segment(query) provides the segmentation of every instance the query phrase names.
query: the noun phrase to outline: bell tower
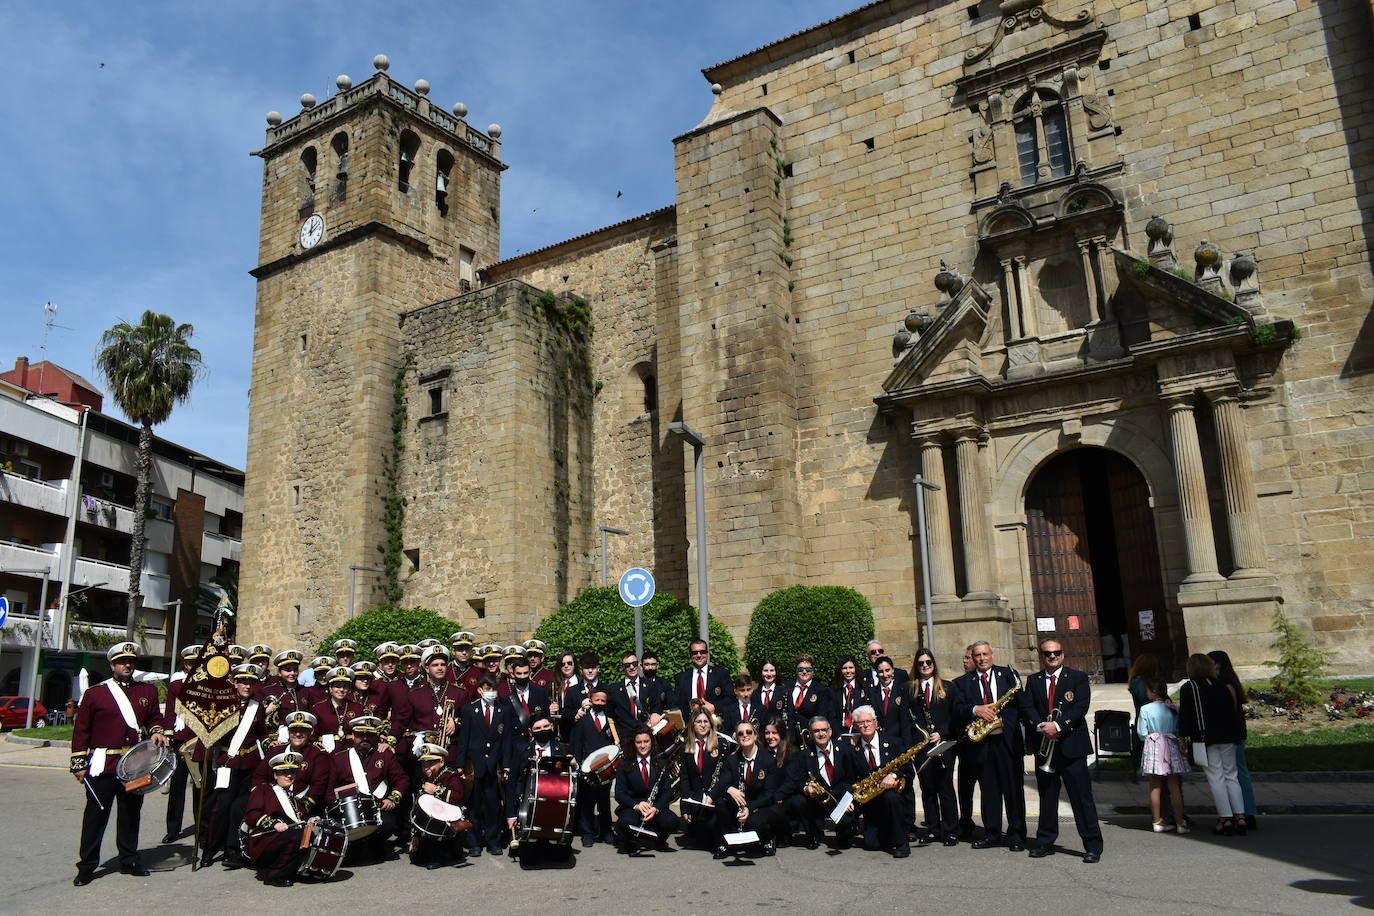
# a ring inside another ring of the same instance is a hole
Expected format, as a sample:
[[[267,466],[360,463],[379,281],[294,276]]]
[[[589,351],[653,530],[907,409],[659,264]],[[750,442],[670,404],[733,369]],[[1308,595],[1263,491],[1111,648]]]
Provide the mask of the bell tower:
[[[300,113],[287,120],[271,111],[263,148],[253,154],[263,159],[262,201],[254,337],[240,603],[240,636],[256,642],[308,644],[334,630],[349,615],[350,566],[381,567],[386,532],[384,516],[397,373],[404,367],[398,318],[402,312],[472,288],[477,268],[499,260],[500,127],[494,124],[484,133],[466,124],[464,104],[446,111],[430,103],[427,80],[406,89],[388,76],[389,59],[378,54],[373,76],[355,86],[347,76],[337,77],[338,93],[323,102],[304,94]],[[360,611],[381,601],[380,575],[359,570],[354,598]]]

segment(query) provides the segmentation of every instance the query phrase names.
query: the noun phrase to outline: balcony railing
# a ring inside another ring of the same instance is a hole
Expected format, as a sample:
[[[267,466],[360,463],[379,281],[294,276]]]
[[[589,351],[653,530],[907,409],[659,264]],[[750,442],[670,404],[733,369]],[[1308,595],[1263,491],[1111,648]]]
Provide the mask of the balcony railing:
[[[77,515],[80,520],[131,535],[133,530],[133,509],[105,499],[82,493]]]
[[[201,562],[208,565],[217,566],[226,560],[239,561],[241,557],[241,540],[214,532],[206,531],[203,537]]]
[[[125,638],[126,628],[124,624],[100,623],[74,620],[69,622],[67,646],[69,650],[83,651],[101,651]],[[51,648],[55,645],[52,622],[32,615],[19,615],[11,614],[1,632],[6,646],[29,648],[38,646],[41,632],[41,645]],[[147,656],[159,656],[164,654],[167,636],[163,628],[146,627],[141,632],[143,653]]]
[[[20,475],[8,472],[0,472],[0,501],[5,501],[54,515],[66,516],[66,481],[45,482],[31,479]]]

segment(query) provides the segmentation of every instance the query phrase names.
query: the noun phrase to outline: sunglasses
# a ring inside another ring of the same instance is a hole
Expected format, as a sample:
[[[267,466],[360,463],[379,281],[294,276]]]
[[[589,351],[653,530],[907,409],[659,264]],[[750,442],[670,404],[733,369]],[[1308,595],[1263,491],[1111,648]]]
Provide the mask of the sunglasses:
[[[934,665],[933,660],[921,660],[917,662],[917,667],[933,667]]]
[[[814,671],[814,667],[804,666],[800,666],[795,670],[799,673],[810,672]]]
[[[1042,656],[1049,658],[1058,657],[1064,655],[1063,650],[1042,650]]]
[[[744,731],[736,731],[736,737],[754,736],[755,732],[751,730],[746,730]]]
[[[699,656],[704,656],[709,654],[709,651],[705,650],[691,650],[690,655],[694,657]]]
[[[563,667],[574,667],[576,662],[571,661],[564,661],[559,664]]]
[[[627,662],[622,664],[622,669],[627,669],[634,668],[639,666],[639,662]]]
[[[870,649],[867,654],[871,656],[884,654],[883,649]]]

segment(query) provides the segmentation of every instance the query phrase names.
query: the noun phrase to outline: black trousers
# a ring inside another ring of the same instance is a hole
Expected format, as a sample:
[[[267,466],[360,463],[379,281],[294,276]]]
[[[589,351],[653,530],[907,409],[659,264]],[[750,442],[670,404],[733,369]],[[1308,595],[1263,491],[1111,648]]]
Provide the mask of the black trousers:
[[[663,842],[674,833],[679,824],[679,819],[672,811],[665,808],[657,808],[658,812],[648,824],[648,829],[653,830],[659,841]],[[643,826],[643,816],[632,807],[626,807],[620,810],[617,823],[624,828]]]
[[[253,860],[253,865],[257,868],[259,878],[263,880],[273,880],[294,879],[307,853],[300,845],[305,825],[295,825],[280,833],[275,832],[265,838],[257,856]]]
[[[205,806],[206,816],[201,839],[202,853],[212,855],[223,851],[229,861],[242,861],[243,855],[237,837],[238,826],[243,820],[251,790],[252,769],[246,768],[231,770],[228,788],[211,790]],[[207,775],[213,786],[215,777],[215,768],[210,768]]]
[[[773,823],[767,809],[760,810],[751,808],[743,825],[740,825],[738,817],[739,808],[730,796],[726,795],[719,804],[715,825],[717,829],[717,844],[724,844],[724,834],[742,831],[755,831],[763,842],[773,838]]]
[[[941,837],[956,836],[960,828],[959,811],[956,805],[955,764],[953,759],[945,760],[942,755],[929,763],[919,776],[925,820],[932,834]]]
[[[971,832],[975,825],[973,817],[973,795],[979,779],[979,770],[971,752],[962,743],[954,752],[957,763],[957,787],[958,827],[961,832]],[[948,765],[953,767],[953,762]]]
[[[611,785],[600,781],[583,781],[579,789],[577,804],[577,817],[578,827],[581,837],[585,839],[601,839],[611,831]]]
[[[469,850],[477,850],[483,847],[504,847],[507,828],[496,774],[492,772],[474,779],[471,797],[467,804],[467,812],[474,826],[467,831],[467,842]]]
[[[372,833],[355,842],[350,842],[349,849],[346,858],[347,863],[353,865],[379,862],[385,859],[387,854],[387,842],[396,832],[398,823],[396,807],[389,811],[381,810],[379,802],[378,812],[381,820],[381,826]]]
[[[88,777],[86,781],[99,800],[99,806],[89,792],[85,792],[86,802],[83,814],[79,852],[78,871],[91,873],[101,864],[100,851],[104,833],[112,812],[117,808],[116,829],[116,842],[121,868],[127,868],[139,865],[138,838],[143,795],[125,792],[115,775],[111,773],[107,775]]]
[[[809,834],[818,839],[822,836],[827,817],[833,809],[832,805],[820,803],[808,797],[803,812],[803,821]],[[843,840],[851,836],[856,830],[858,826],[858,805],[854,811],[842,815],[841,820],[836,826],[835,831],[837,838]]]
[[[166,811],[166,834],[176,836],[181,832],[184,817],[186,791],[189,780],[189,769],[185,760],[179,752],[185,742],[173,742],[170,746],[177,765],[169,782],[169,794]],[[198,808],[201,790],[191,785],[192,810],[193,823]]]
[[[908,832],[905,820],[905,804],[901,794],[894,788],[881,793],[871,801],[860,806],[863,817],[863,842],[866,849],[877,849],[892,850],[909,846]]]
[[[688,817],[684,834],[693,846],[700,849],[711,848],[718,843],[717,821],[720,815],[718,807],[713,805],[709,806],[683,802],[680,806],[682,813]]]
[[[983,825],[988,837],[997,837],[1003,834],[1003,807],[1006,813],[1007,827],[1005,836],[1008,842],[1024,842],[1026,833],[1023,760],[1014,756],[1001,737],[993,737],[983,746],[983,756],[979,773],[979,784]]]
[[[1071,760],[1056,759],[1056,773],[1047,774],[1037,769],[1036,776],[1040,807],[1036,840],[1037,845],[1053,845],[1058,836],[1058,804],[1061,782],[1068,796],[1079,836],[1084,844],[1084,852],[1101,855],[1103,842],[1085,757]]]

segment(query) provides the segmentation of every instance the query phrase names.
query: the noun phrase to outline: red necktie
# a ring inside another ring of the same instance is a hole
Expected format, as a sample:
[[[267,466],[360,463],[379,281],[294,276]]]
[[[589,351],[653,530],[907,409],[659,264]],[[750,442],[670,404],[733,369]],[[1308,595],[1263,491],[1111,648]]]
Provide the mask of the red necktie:
[[[984,705],[990,705],[993,701],[989,682],[990,674],[985,672],[981,676],[982,682]]]
[[[768,687],[764,689],[763,704],[766,708],[771,706],[771,698],[772,688]]]
[[[868,761],[870,768],[870,772],[875,771],[878,767],[878,765],[873,747],[870,743],[867,747]]]
[[[925,685],[924,696],[926,708],[929,708],[931,703],[931,685],[928,680]]]
[[[742,788],[746,790],[751,778],[752,772],[752,761],[746,760],[746,764]]]
[[[749,715],[747,705],[742,702],[740,708],[741,712],[741,716],[740,718],[741,722],[745,721],[749,719]]]
[[[649,771],[649,766],[646,758],[641,758],[641,773],[644,784],[647,788],[649,785],[650,780]]]
[[[1050,676],[1048,692],[1048,708],[1052,710],[1054,708],[1056,691],[1056,684],[1057,674],[1051,674]]]
[[[884,717],[886,717],[889,709],[890,687],[883,687],[883,707]]]
[[[486,727],[490,729],[492,718],[492,706],[488,703],[484,703],[485,717]]]
[[[528,716],[530,711],[526,695],[520,695],[520,701],[526,715]]]
[[[696,758],[696,763],[699,773],[703,772],[704,766],[704,741],[698,738],[698,746]]]
[[[844,719],[846,728],[850,728],[852,725],[853,699],[853,685],[851,684],[846,686],[845,715]]]
[[[827,784],[833,784],[834,778],[834,767],[828,750],[824,752],[825,764],[825,772]]]
[[[632,719],[637,719],[637,705],[636,701],[637,695],[637,691],[634,686],[633,682],[627,682],[627,693],[629,700],[630,710]]]
[[[802,704],[802,701],[805,691],[804,687],[799,684],[796,689],[797,690],[794,702],[795,708],[799,711]]]
[[[704,700],[706,695],[705,684],[704,671],[699,669],[697,673],[696,696],[699,699]]]
[[[605,728],[605,722],[604,715],[598,711],[595,715],[595,719],[598,731],[603,731]]]

